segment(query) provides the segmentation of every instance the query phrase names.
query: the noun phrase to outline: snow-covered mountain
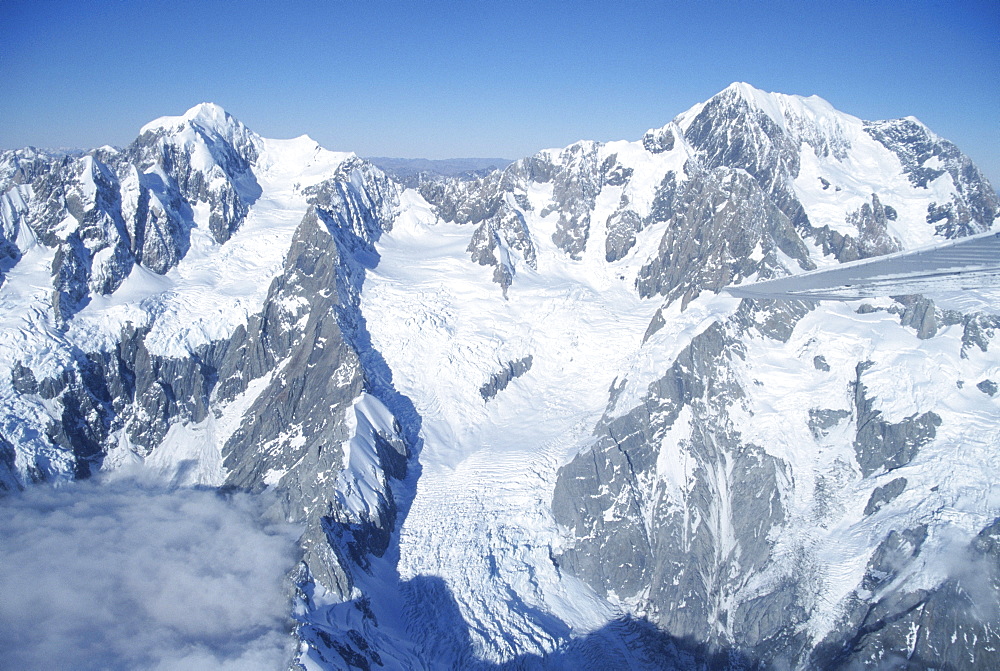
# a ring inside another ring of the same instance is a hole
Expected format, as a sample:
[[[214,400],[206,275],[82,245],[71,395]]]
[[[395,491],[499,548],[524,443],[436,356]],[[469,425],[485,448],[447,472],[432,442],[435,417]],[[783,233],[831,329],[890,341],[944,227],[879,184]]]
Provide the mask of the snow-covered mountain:
[[[214,104],[152,122],[124,151],[102,148],[76,158],[28,149],[0,154],[0,418],[0,486],[9,493],[38,482],[74,479],[127,466],[152,469],[176,484],[274,493],[274,512],[304,528],[294,583],[298,668],[841,668],[884,663],[891,668],[985,668],[1000,664],[1000,396],[1000,305],[993,289],[831,303],[738,298],[721,289],[991,231],[1000,215],[998,195],[963,153],[912,118],[865,123],[818,99],[772,94],[736,83],[638,140],[553,148],[473,179],[426,176],[405,186],[355,155],[329,152],[305,136],[288,141],[261,138]]]

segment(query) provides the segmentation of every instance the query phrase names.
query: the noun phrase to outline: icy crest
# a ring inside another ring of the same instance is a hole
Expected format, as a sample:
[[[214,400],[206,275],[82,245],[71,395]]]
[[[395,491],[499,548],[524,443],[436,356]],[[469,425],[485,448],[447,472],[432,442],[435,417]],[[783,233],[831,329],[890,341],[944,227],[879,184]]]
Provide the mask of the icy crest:
[[[207,129],[220,130],[235,124],[243,125],[218,105],[210,102],[203,102],[192,107],[183,114],[178,116],[166,116],[160,117],[143,126],[140,131],[141,134],[162,129],[169,130],[175,129],[189,123],[196,124]]]

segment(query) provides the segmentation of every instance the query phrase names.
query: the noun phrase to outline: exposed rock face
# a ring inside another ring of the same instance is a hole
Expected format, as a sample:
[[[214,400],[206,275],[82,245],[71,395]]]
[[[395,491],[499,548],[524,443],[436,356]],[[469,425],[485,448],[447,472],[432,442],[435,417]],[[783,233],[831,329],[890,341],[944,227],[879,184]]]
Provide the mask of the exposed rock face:
[[[606,241],[606,248],[605,259],[610,262],[622,259],[635,245],[637,233],[643,228],[643,222],[639,215],[627,207],[620,209],[607,218],[608,234]]]
[[[897,424],[891,424],[879,419],[881,412],[873,409],[873,399],[868,398],[862,379],[863,372],[870,366],[870,361],[857,364],[857,378],[855,384],[855,404],[857,419],[857,436],[853,444],[863,476],[868,476],[881,470],[891,471],[907,464],[915,457],[920,447],[934,438],[937,427],[941,425],[941,419],[936,413],[929,411],[919,416],[914,415]]]
[[[876,512],[886,504],[890,502],[900,495],[905,489],[907,482],[906,478],[901,477],[890,481],[884,485],[878,487],[873,491],[865,508],[864,514],[869,515]]]
[[[776,119],[755,104],[752,93],[743,85],[733,85],[707,102],[684,130],[685,139],[703,156],[706,166],[712,168],[726,166],[744,170],[751,175],[797,229],[804,230],[808,225],[808,218],[790,188],[789,178],[798,176],[800,163],[799,152],[804,141],[819,155],[844,156],[847,144],[839,127],[827,133],[795,117]]]
[[[204,205],[207,209],[207,227],[216,243],[224,243],[239,226],[261,191],[251,169],[260,139],[233,118],[213,106],[201,106],[211,112],[185,119],[173,128],[156,127],[146,131],[122,153],[99,150],[84,156],[50,156],[29,150],[5,152],[2,160],[4,225],[0,243],[0,254],[15,261],[20,255],[14,243],[22,226],[27,227],[40,243],[57,249],[51,268],[56,319],[63,323],[82,307],[90,294],[112,294],[129,274],[134,263],[163,275],[188,252],[195,213]]]
[[[954,580],[919,592],[900,587],[903,566],[918,560],[928,528],[892,531],[881,539],[855,596],[845,600],[847,613],[824,642],[810,639],[806,624],[818,612],[809,595],[808,551],[792,561],[775,550],[791,519],[788,501],[795,498],[795,467],[740,435],[739,409],[755,395],[753,386],[737,376],[748,335],[756,332],[780,340],[787,339],[806,310],[783,314],[784,329],[764,329],[766,306],[745,303],[733,317],[710,326],[676,357],[666,376],[650,384],[640,403],[632,409],[617,407],[619,390],[614,388],[605,418],[595,431],[593,443],[560,471],[553,498],[553,514],[574,540],[558,558],[560,567],[647,616],[666,631],[711,643],[721,649],[735,648],[780,665],[807,668],[846,668],[854,664],[884,663],[908,654],[907,632],[920,631],[919,653],[909,658],[928,664],[953,653],[955,638],[978,626],[965,617],[959,625],[947,615],[969,605]],[[656,196],[672,219],[655,258],[641,270],[637,284],[644,296],[658,293],[686,305],[701,289],[713,290],[758,272],[761,277],[792,270],[774,262],[779,252],[803,265],[810,262],[800,239],[811,237],[824,252],[845,261],[891,252],[901,248],[889,231],[899,214],[876,196],[844,219],[856,235],[812,224],[790,185],[800,172],[799,147],[803,141],[819,155],[844,157],[852,147],[847,132],[814,133],[785,108],[782,121],[759,109],[736,86],[678,122],[700,163],[688,162],[685,181]],[[918,412],[900,421],[886,422],[862,380],[870,364],[861,359],[854,366],[850,409],[810,408],[807,426],[818,446],[848,440],[859,479],[874,478],[908,465],[935,438],[943,420],[935,411]],[[892,311],[924,341],[936,337],[942,324],[964,323],[962,357],[974,348],[985,352],[978,338],[995,329],[988,317],[944,316],[924,297],[902,297]],[[944,237],[963,236],[996,219],[995,196],[982,179],[955,168],[956,178],[970,180],[963,193],[978,193],[977,226],[939,225],[935,233]],[[906,490],[907,478],[897,477],[872,488],[862,515],[877,516]],[[832,512],[825,502],[841,465],[815,482],[818,520]],[[981,665],[996,657],[993,643],[977,644],[965,651]],[[666,323],[661,309],[644,335],[647,343]],[[834,370],[825,356],[816,355],[811,366],[821,376]],[[949,221],[956,224],[973,207],[953,204]],[[615,241],[608,235],[609,250],[629,248]],[[946,147],[936,145],[925,152],[947,154]],[[728,211],[747,202],[747,211]],[[641,229],[632,222],[623,231]],[[656,147],[650,134],[643,140]]]
[[[535,165],[528,160],[509,165],[502,173],[496,172],[471,180],[453,178],[427,180],[418,185],[420,192],[436,209],[442,220],[476,226],[467,249],[473,261],[481,265],[494,267],[493,279],[506,291],[513,281],[518,259],[531,268],[536,268],[536,252],[529,233],[524,223],[522,211],[527,203],[524,191],[527,186],[525,174],[531,175]],[[511,198],[505,197],[505,192],[510,192]]]
[[[420,185],[420,190],[444,220],[478,225],[472,236],[468,249],[474,262],[495,267],[494,279],[506,291],[513,281],[518,262],[537,270],[536,246],[525,223],[525,214],[536,210],[528,196],[529,187],[551,186],[551,195],[538,211],[542,217],[552,216],[556,226],[550,241],[573,259],[579,259],[586,248],[592,225],[591,219],[597,198],[605,187],[627,187],[634,170],[620,163],[616,154],[607,152],[605,146],[594,142],[581,142],[558,152],[543,152],[511,164],[501,172],[468,182],[457,180],[430,180]],[[623,192],[619,208],[607,219],[606,256],[609,261],[621,259],[635,245],[635,235],[647,222],[629,206],[629,199]],[[665,179],[664,189],[673,191],[674,183]]]
[[[47,164],[36,154],[26,167],[15,155],[11,161],[19,164],[10,181],[19,183],[3,195],[5,222],[2,247],[11,261],[19,260],[21,255],[15,243],[19,236],[32,235],[43,244],[56,250],[51,266],[54,305],[57,320],[62,324],[78,310],[91,294],[108,294],[116,290],[134,263],[122,217],[118,180],[109,167],[94,157],[52,157]]]
[[[831,429],[836,426],[844,420],[850,417],[851,413],[846,410],[839,410],[811,408],[809,411],[809,427],[811,432],[815,438],[820,439],[828,435]]]
[[[561,169],[553,172],[553,201],[550,207],[552,211],[558,212],[559,217],[555,232],[552,237],[553,242],[573,258],[579,258],[586,246],[590,231],[590,213],[602,185],[600,180],[604,173],[598,169],[598,146],[594,143],[579,143],[566,148],[558,157]],[[620,173],[613,178],[619,182],[626,178]]]
[[[637,287],[642,296],[662,294],[670,301],[680,298],[684,306],[704,290],[718,291],[723,287],[740,282],[756,274],[762,279],[786,270],[779,260],[779,252],[798,261],[804,270],[813,267],[803,243],[785,215],[766,199],[757,184],[747,173],[722,168],[707,172],[698,172],[685,182],[685,186],[673,199],[670,208],[673,213],[656,255],[639,272]]]
[[[160,202],[182,200],[192,207],[201,202],[209,207],[208,228],[216,242],[224,243],[239,226],[261,191],[251,168],[258,156],[259,138],[239,122],[215,105],[205,104],[193,110],[177,125],[148,126],[140,137],[120,155],[122,160],[134,166],[145,179],[140,179],[140,194],[143,187],[151,191]],[[151,175],[157,175],[164,179],[158,181]]]
[[[817,242],[826,254],[834,255],[837,260],[844,263],[900,251],[899,242],[892,237],[888,230],[888,222],[896,220],[897,214],[891,206],[883,205],[876,194],[871,195],[871,204],[865,203],[857,210],[848,214],[845,220],[856,232],[852,234],[833,230],[827,225],[813,231]]]
[[[928,339],[933,337],[937,332],[938,327],[936,310],[933,301],[920,296],[898,297],[897,301],[905,305],[900,316],[900,321],[903,326],[909,326],[916,329],[919,339]]]
[[[0,492],[5,493],[15,492],[23,489],[23,486],[14,475],[16,471],[16,453],[14,448],[7,439],[0,436],[0,463],[4,467],[0,469]]]
[[[887,254],[900,250],[899,243],[890,237],[887,230],[887,222],[895,217],[894,211],[883,206],[876,194],[872,194],[872,205],[864,203],[859,210],[848,216],[847,221],[856,227],[858,232],[857,237],[858,241],[856,251],[858,258],[865,258]],[[837,257],[842,261],[849,261],[854,259]]]
[[[927,213],[927,223],[934,224],[937,232],[948,239],[986,231],[1000,212],[1000,199],[972,162],[953,144],[936,136],[916,119],[907,118],[890,121],[865,122],[865,131],[898,156],[908,177],[913,185],[926,188],[936,179],[947,173],[956,185],[956,192],[949,202],[929,205]]]
[[[868,665],[888,664],[911,668],[935,667],[940,668],[991,668],[1000,661],[997,644],[995,599],[983,595],[995,594],[1000,585],[1000,553],[997,545],[1000,523],[998,519],[983,529],[955,560],[956,574],[934,589],[906,592],[893,589],[893,581],[918,559],[928,531],[922,526],[889,534],[873,554],[860,590],[853,595],[854,607],[812,655],[809,663],[821,668],[844,668],[853,663]]]
[[[512,380],[523,375],[531,369],[533,358],[530,354],[515,361],[508,362],[502,370],[492,375],[488,381],[480,388],[480,393],[484,400],[488,401],[494,397],[501,391],[505,389]]]
[[[962,358],[968,358],[970,351],[974,345],[980,352],[987,352],[989,343],[1000,328],[1000,316],[977,313],[963,316],[961,322],[963,326],[962,345]]]
[[[297,230],[285,262],[284,272],[272,283],[263,316],[253,320],[231,361],[236,367],[247,360],[262,360],[273,376],[246,413],[244,422],[224,446],[227,486],[256,491],[273,484],[284,496],[289,517],[307,522],[302,543],[311,578],[338,594],[350,595],[351,583],[345,564],[372,553],[380,556],[386,549],[396,514],[388,479],[405,477],[408,449],[398,429],[374,434],[380,488],[377,505],[358,513],[343,509],[335,479],[345,460],[342,445],[352,438],[350,424],[362,420],[350,418],[356,399],[369,387],[358,349],[359,332],[365,327],[356,308],[365,255],[375,253],[372,244],[383,231],[391,228],[395,197],[390,183],[369,165],[356,160],[343,166],[342,180],[328,181],[312,192],[313,205]],[[236,371],[241,380],[254,379],[254,371]],[[354,527],[346,539],[344,525]]]
[[[985,394],[992,397],[996,395],[998,391],[998,387],[997,383],[990,379],[986,379],[976,384],[977,388]]]
[[[593,445],[560,470],[551,507],[557,520],[575,541],[557,559],[560,567],[645,615],[667,632],[711,643],[718,649],[738,648],[754,658],[805,668],[846,668],[855,663],[882,663],[909,654],[908,632],[920,631],[915,659],[927,664],[956,654],[955,636],[967,636],[964,651],[980,665],[996,658],[995,634],[974,615],[965,614],[982,589],[951,578],[931,589],[913,591],[899,586],[907,566],[919,560],[928,527],[889,532],[869,559],[867,571],[856,592],[845,601],[846,614],[823,642],[809,639],[803,624],[826,607],[811,602],[806,553],[796,562],[780,556],[775,547],[790,521],[786,501],[794,496],[795,468],[740,435],[740,408],[755,392],[733,372],[746,355],[742,342],[759,321],[747,302],[730,320],[710,326],[683,350],[665,376],[649,385],[641,404],[626,412],[617,411],[614,392],[604,421],[596,428]],[[909,464],[942,424],[941,416],[929,411],[892,424],[881,419],[863,382],[869,363],[858,362],[853,387],[853,410],[809,410],[809,426],[818,445],[827,444],[848,425],[860,478],[873,478]],[[877,515],[905,491],[908,479],[899,476],[873,488],[863,515]],[[823,505],[816,510],[821,521],[828,513]],[[826,485],[817,481],[817,502]],[[987,642],[971,644],[973,632]],[[766,587],[753,577],[767,574]]]
[[[675,134],[674,130],[675,126],[671,124],[666,127],[656,130],[650,130],[643,136],[642,141],[644,148],[652,153],[657,154],[670,151],[674,148],[675,140]]]
[[[336,482],[345,465],[344,443],[353,439],[358,421],[354,404],[370,386],[355,344],[365,328],[356,306],[366,263],[371,263],[376,238],[390,228],[398,203],[398,188],[369,164],[354,158],[343,162],[334,177],[310,189],[313,206],[299,225],[261,310],[226,338],[200,345],[183,358],[151,349],[147,341],[156,320],[125,324],[109,347],[90,352],[72,348],[62,354],[66,362],[56,377],[41,377],[19,360],[10,373],[10,385],[23,397],[62,408],[45,430],[45,438],[62,456],[55,464],[41,451],[35,464],[17,469],[15,452],[6,440],[0,444],[4,490],[22,486],[15,472],[27,470],[35,480],[52,479],[65,467],[78,479],[98,471],[110,450],[123,436],[136,454],[149,457],[177,425],[197,425],[212,420],[253,384],[263,386],[222,449],[227,487],[257,491],[269,486],[281,492],[284,518],[306,523],[303,561],[311,578],[333,593],[350,594],[351,580],[344,566],[369,553],[383,553],[396,517],[389,479],[405,476],[408,450],[398,428],[372,429],[380,492],[371,506],[345,504],[343,490],[353,487],[351,477]],[[261,191],[251,170],[261,140],[219,109],[148,130],[124,152],[109,155],[110,167],[92,156],[51,159],[8,157],[8,180],[23,183],[5,194],[7,204],[19,193],[31,200],[5,220],[13,238],[26,225],[42,244],[54,247],[52,305],[58,324],[66,326],[93,294],[114,292],[137,263],[156,273],[166,273],[188,253],[192,227],[202,224],[218,245],[228,241]],[[197,208],[207,210],[207,219],[195,220]]]
[[[600,590],[617,594],[674,635],[722,644],[731,643],[730,636],[751,649],[770,648],[769,655],[803,644],[793,632],[805,614],[796,597],[797,584],[791,575],[779,581],[769,590],[746,599],[751,578],[765,569],[771,549],[771,532],[785,520],[781,484],[788,476],[785,465],[742,437],[729,417],[730,408],[738,407],[745,392],[729,370],[730,362],[743,356],[738,340],[751,314],[745,309],[732,323],[712,325],[683,351],[665,377],[651,384],[642,405],[621,416],[607,417],[597,429],[595,444],[560,471],[552,505],[557,521],[573,530],[575,545],[559,558],[560,565]],[[681,481],[664,476],[659,445],[671,445],[685,464]]]

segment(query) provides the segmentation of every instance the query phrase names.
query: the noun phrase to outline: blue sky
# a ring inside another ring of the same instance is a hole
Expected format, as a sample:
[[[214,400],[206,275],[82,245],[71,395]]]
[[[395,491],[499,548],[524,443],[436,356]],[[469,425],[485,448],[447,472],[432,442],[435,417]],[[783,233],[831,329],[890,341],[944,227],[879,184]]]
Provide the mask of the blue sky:
[[[180,113],[199,101],[215,101],[265,137],[290,137],[307,133],[329,148],[373,155],[437,158],[465,156],[518,157],[580,139],[633,139],[738,80],[765,90],[824,97],[840,110],[868,119],[916,116],[941,135],[953,140],[1000,185],[1000,8],[994,0],[939,2],[610,2],[391,2],[386,0],[257,2],[141,2],[110,0],[3,0],[0,4],[0,71],[5,85],[0,107],[0,146],[83,147],[129,143],[143,124],[159,116]]]

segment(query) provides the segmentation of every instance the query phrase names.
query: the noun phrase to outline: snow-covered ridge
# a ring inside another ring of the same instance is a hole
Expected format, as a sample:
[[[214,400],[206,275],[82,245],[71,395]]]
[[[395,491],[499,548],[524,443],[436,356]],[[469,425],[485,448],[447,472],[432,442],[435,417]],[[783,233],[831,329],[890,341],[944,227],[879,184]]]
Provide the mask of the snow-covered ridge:
[[[806,123],[821,127],[828,133],[837,133],[838,129],[863,123],[860,119],[836,109],[827,101],[817,95],[804,96],[766,92],[744,82],[735,82],[708,101],[693,106],[675,117],[673,122],[686,132],[695,118],[710,104],[716,101],[724,101],[730,104],[739,100],[750,109],[763,113],[782,130],[789,131]]]
[[[193,214],[190,249],[177,264],[162,276],[136,264],[117,290],[108,296],[95,295],[73,321],[68,336],[84,350],[115,341],[125,323],[153,326],[145,341],[151,352],[162,356],[183,357],[209,343],[223,339],[260,310],[271,280],[279,272],[292,236],[309,205],[304,189],[335,177],[340,166],[354,154],[327,151],[306,135],[290,140],[266,140],[252,135],[260,151],[251,169],[261,191],[236,233],[223,245],[214,240],[207,229],[207,213],[196,203]],[[192,170],[218,170],[215,158],[185,124],[189,122],[224,122],[227,128],[243,127],[218,106],[203,103],[180,117],[167,117],[147,126],[175,130],[166,140],[194,143]],[[84,156],[79,163],[81,193],[92,205],[97,193],[91,175],[97,165],[92,157]],[[15,206],[6,204],[10,196],[5,196],[5,212]],[[14,217],[12,210],[4,222]]]
[[[193,106],[181,115],[160,117],[144,125],[140,130],[140,135],[157,130],[175,130],[189,123],[193,123],[205,128],[222,129],[237,124],[242,125],[219,105],[209,102],[205,102]]]
[[[59,416],[58,401],[33,401],[11,383],[11,369],[26,371],[28,389],[53,384],[56,393],[80,371],[80,354],[99,358],[113,356],[141,340],[144,355],[179,362],[230,338],[262,311],[272,280],[280,273],[294,235],[310,205],[306,191],[328,180],[352,178],[341,169],[355,155],[325,150],[307,136],[288,140],[262,139],[216,105],[198,105],[183,116],[162,119],[144,128],[144,134],[126,150],[65,158],[32,151],[4,152],[4,163],[15,183],[0,198],[3,238],[0,245],[9,247],[10,261],[0,269],[0,318],[5,327],[0,335],[0,360],[7,373],[0,377],[0,395],[11,419],[1,435],[19,445],[15,468],[23,474],[39,467],[43,478],[73,473],[72,454],[46,445],[44,415]],[[207,481],[220,485],[218,450],[226,432],[203,432],[200,418],[191,431],[175,431],[164,440],[177,443],[207,434],[210,448],[166,450],[154,460],[166,472],[179,465],[164,465],[165,454],[217,454],[195,471],[211,474]],[[121,431],[121,420],[105,419],[110,451],[131,443]],[[142,452],[148,447],[135,445],[124,450]],[[126,385],[115,393],[132,394]],[[130,461],[118,456],[113,463]]]

